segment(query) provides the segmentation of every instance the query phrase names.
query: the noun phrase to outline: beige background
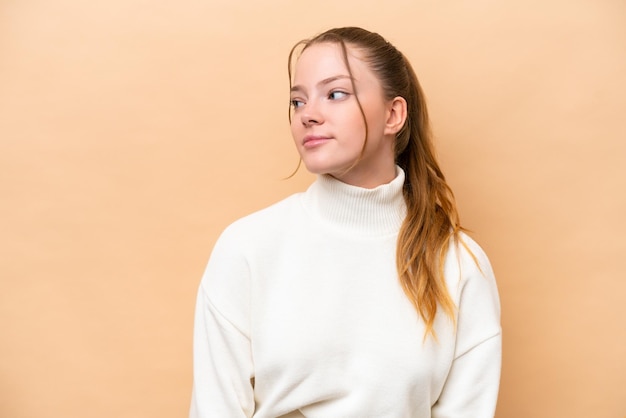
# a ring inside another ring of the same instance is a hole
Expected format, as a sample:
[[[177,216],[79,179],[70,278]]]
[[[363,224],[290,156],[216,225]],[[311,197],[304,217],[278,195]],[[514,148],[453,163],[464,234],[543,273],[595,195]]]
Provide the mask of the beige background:
[[[219,231],[235,219],[303,188],[313,179],[303,171],[291,180],[282,180],[298,163],[287,126],[286,54],[294,42],[332,26],[359,25],[381,32],[409,56],[428,95],[442,165],[457,195],[463,221],[490,255],[499,281],[503,308],[504,364],[498,418],[621,417],[626,416],[626,286],[624,278],[626,220],[626,2],[619,0],[571,1],[320,1],[316,2],[196,0],[114,0],[91,2],[76,0],[0,0],[0,416],[9,418],[52,417],[183,417],[187,413],[191,383],[191,339],[195,290]]]

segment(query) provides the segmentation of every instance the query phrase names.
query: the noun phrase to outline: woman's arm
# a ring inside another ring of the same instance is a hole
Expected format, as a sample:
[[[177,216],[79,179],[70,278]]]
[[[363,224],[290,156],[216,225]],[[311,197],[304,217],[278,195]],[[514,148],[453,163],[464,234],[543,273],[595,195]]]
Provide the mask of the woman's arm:
[[[239,417],[252,417],[255,408],[252,381],[254,375],[250,344],[249,295],[249,275],[246,261],[228,234],[224,233],[217,242],[199,288],[195,315],[193,352],[194,358],[193,373],[194,377],[190,418]]]
[[[462,279],[458,307],[457,334],[454,359],[439,399],[432,408],[432,418],[492,418],[495,412],[500,380],[502,343],[500,321],[500,304],[494,275],[487,256],[477,244],[466,237],[462,237],[469,248],[459,245],[460,257],[453,261],[449,258],[448,262],[458,262]]]

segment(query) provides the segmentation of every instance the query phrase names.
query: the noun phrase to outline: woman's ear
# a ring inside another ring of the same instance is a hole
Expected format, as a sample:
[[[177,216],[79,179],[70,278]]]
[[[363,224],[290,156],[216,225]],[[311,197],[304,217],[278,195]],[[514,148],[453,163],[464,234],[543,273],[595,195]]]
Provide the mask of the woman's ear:
[[[396,97],[390,102],[387,113],[387,118],[385,127],[384,134],[388,134],[395,135],[401,130],[405,123],[407,115],[407,104],[406,100],[401,96]]]

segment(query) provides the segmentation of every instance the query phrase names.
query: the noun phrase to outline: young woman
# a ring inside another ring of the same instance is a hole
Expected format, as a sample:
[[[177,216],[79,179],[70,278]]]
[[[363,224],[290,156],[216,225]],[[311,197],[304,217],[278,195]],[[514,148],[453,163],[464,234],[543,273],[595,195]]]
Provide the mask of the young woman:
[[[338,28],[297,44],[290,55],[291,131],[305,168],[319,176],[309,189],[229,225],[216,244],[198,292],[194,342],[194,384],[191,417],[322,417],[326,418],[401,417],[493,417],[499,385],[501,350],[500,308],[496,284],[488,259],[478,245],[462,232],[452,194],[434,157],[424,96],[409,62],[398,50],[379,35],[359,28]],[[292,55],[298,45],[303,48],[292,71]]]

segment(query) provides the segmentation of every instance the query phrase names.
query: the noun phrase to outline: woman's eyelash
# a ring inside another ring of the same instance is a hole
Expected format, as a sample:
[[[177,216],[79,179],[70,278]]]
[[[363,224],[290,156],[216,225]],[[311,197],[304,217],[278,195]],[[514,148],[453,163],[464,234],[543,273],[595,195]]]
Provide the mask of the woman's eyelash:
[[[334,90],[336,91],[331,91],[328,96],[330,98],[328,99],[336,100],[347,97],[350,94],[346,92],[339,90]]]
[[[295,99],[291,99],[290,101],[290,105],[294,108],[298,108],[302,106],[305,103],[301,100]]]
[[[347,92],[342,90],[334,90],[329,93],[328,94],[328,99],[333,100],[340,100],[345,98],[351,94]],[[305,103],[303,100],[297,99],[290,99],[290,105],[295,109],[302,107]]]

